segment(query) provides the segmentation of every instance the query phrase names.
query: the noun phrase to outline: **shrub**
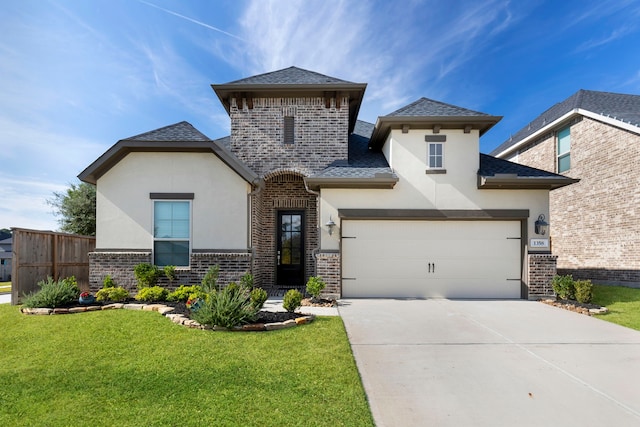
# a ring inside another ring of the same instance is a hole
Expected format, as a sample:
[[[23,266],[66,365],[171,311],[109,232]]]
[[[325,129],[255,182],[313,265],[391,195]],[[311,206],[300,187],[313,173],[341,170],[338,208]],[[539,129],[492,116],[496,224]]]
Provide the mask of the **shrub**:
[[[103,288],[112,288],[116,286],[116,282],[114,281],[110,275],[106,275],[103,281]]]
[[[583,303],[590,303],[593,297],[593,286],[590,280],[581,280],[574,282],[575,292],[575,298],[578,302]]]
[[[240,287],[248,291],[253,291],[254,287],[253,275],[247,272],[240,279]]]
[[[96,301],[110,301],[119,302],[127,300],[129,297],[129,292],[125,289],[121,287],[106,287],[96,292]]]
[[[168,265],[163,268],[163,270],[164,274],[171,284],[175,280],[177,279],[176,268],[176,267],[172,265]]]
[[[136,294],[135,299],[139,301],[149,302],[156,301],[165,301],[169,292],[165,288],[158,286],[153,286],[151,287],[147,287],[142,289]]]
[[[52,277],[48,277],[46,281],[41,281],[37,284],[40,289],[34,293],[25,296],[24,306],[30,308],[56,308],[68,305],[74,303],[78,299],[80,292],[75,277],[72,277],[54,281]]]
[[[137,283],[138,289],[155,286],[161,274],[159,269],[157,266],[146,263],[140,263],[134,267],[134,275],[136,279]]]
[[[233,282],[230,282],[225,289],[225,291],[230,292],[237,293],[241,293],[241,289],[239,285],[237,283]]]
[[[296,308],[300,307],[302,300],[303,296],[298,290],[294,289],[290,289],[285,295],[283,301],[283,308],[289,312],[294,312]]]
[[[257,308],[258,310],[262,308],[264,304],[268,297],[267,292],[261,288],[255,288],[251,291],[250,295],[251,305],[252,303],[253,307]]]
[[[318,299],[322,291],[326,286],[325,282],[323,281],[321,277],[311,276],[306,285],[306,292],[311,295],[314,300]]]
[[[185,302],[191,299],[204,298],[206,295],[201,286],[197,285],[188,286],[184,285],[180,285],[176,290],[168,294],[167,299],[168,301],[177,302]]]
[[[202,280],[201,285],[203,290],[207,293],[209,293],[217,291],[217,282],[219,275],[219,266],[215,265],[210,267],[205,275]]]
[[[575,299],[575,290],[574,281],[571,275],[562,276],[556,275],[552,280],[552,285],[553,289],[557,296],[561,299]]]
[[[209,293],[207,298],[200,306],[197,310],[192,311],[191,317],[202,325],[217,326],[230,328],[254,321],[259,310],[252,305],[251,300],[247,298],[246,293],[234,291],[227,288],[222,291]]]

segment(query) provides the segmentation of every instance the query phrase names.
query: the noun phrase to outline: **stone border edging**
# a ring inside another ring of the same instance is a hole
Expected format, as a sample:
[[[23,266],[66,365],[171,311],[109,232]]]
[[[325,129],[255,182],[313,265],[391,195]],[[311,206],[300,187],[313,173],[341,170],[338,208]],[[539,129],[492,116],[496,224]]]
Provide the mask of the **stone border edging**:
[[[540,300],[542,303],[567,310],[575,312],[589,316],[608,313],[608,309],[606,307],[594,308],[588,308],[566,303],[564,303],[551,299]]]
[[[114,303],[103,306],[95,306],[91,305],[68,308],[21,308],[21,313],[29,315],[50,315],[69,314],[85,312],[115,309],[125,309],[132,310],[153,311],[157,312],[170,319],[173,323],[196,329],[220,331],[266,331],[284,329],[309,323],[315,319],[315,315],[311,314],[282,322],[249,324],[232,328],[202,325],[196,321],[189,318],[181,314],[172,314],[175,308],[161,304]]]

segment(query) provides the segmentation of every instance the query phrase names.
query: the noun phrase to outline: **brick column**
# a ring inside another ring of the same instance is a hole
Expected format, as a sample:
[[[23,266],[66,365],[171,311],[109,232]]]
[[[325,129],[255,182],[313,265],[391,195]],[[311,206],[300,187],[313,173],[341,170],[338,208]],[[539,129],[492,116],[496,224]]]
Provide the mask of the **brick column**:
[[[332,252],[319,252],[316,256],[316,274],[321,277],[326,284],[326,286],[322,293],[322,297],[330,299],[338,299],[341,295],[341,282],[340,273],[341,269],[340,260],[340,253],[336,251]]]
[[[530,253],[528,256],[528,262],[527,281],[529,290],[528,295],[528,299],[535,299],[551,297],[555,296],[551,283],[553,278],[557,273],[557,255],[547,254],[542,254]]]

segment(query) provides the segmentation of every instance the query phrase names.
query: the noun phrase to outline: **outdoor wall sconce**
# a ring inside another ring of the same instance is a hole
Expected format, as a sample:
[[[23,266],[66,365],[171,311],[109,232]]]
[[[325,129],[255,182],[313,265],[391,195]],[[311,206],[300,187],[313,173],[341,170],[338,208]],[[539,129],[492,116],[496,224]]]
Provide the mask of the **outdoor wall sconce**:
[[[328,232],[329,235],[331,236],[335,227],[336,227],[336,223],[333,221],[331,215],[329,221],[325,224],[327,228]]]
[[[545,221],[545,216],[544,214],[540,214],[538,218],[535,222],[535,233],[541,235],[545,235],[547,232],[549,224]]]

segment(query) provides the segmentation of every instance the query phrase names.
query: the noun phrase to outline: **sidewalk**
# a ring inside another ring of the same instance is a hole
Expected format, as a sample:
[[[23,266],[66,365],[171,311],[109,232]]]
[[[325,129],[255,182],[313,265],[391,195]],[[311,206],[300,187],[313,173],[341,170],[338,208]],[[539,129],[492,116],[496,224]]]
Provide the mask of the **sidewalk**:
[[[5,303],[11,303],[11,294],[9,293],[5,293],[7,294],[0,294],[0,304]]]
[[[339,316],[338,310],[338,306],[330,307],[320,307],[302,306],[295,311],[306,314],[313,314],[317,316]],[[262,310],[269,311],[285,311],[282,305],[283,299],[276,297],[270,297],[265,303]]]

